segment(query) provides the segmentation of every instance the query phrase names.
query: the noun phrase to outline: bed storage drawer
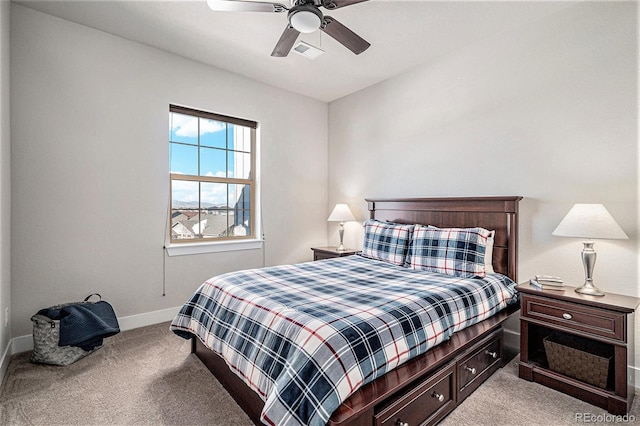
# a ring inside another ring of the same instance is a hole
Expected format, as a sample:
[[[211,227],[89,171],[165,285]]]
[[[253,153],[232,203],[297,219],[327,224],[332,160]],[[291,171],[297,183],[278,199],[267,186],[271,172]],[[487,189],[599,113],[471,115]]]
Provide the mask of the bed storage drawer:
[[[625,314],[596,307],[585,306],[558,300],[528,295],[522,295],[522,317],[540,321],[580,332],[612,339],[624,342],[626,338],[624,325]]]
[[[460,358],[457,364],[458,382],[458,404],[468,396],[483,382],[500,367],[502,360],[502,328],[492,334],[486,339],[470,350]]]
[[[374,416],[374,426],[392,426],[407,425],[414,426],[418,425],[435,424],[450,412],[456,406],[455,397],[456,382],[455,373],[455,363],[451,363],[436,374],[418,382],[405,392],[401,392],[402,395],[376,408]]]

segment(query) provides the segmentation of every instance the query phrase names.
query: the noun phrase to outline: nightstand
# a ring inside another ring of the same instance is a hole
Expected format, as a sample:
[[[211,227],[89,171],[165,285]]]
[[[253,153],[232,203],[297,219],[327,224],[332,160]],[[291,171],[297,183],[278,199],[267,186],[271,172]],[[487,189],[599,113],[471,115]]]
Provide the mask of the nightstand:
[[[337,250],[337,247],[333,246],[328,247],[324,247],[310,248],[313,252],[314,256],[313,260],[315,261],[323,259],[328,259],[332,258],[348,256],[353,255],[360,252],[360,250],[347,249],[340,251]]]
[[[608,293],[601,297],[583,295],[575,292],[575,287],[566,286],[564,290],[539,290],[527,283],[516,286],[521,296],[521,334],[519,376],[525,380],[537,382],[605,409],[616,415],[627,415],[634,397],[634,315],[640,303],[638,298]],[[601,384],[597,383],[596,365],[601,366],[603,376],[599,377]],[[557,356],[558,349],[567,356]]]

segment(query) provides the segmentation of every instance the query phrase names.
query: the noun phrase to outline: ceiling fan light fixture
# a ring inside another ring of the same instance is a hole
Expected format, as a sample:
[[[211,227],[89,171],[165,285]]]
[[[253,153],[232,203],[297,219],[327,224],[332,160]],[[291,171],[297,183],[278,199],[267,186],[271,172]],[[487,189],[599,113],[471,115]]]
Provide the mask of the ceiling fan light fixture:
[[[316,7],[309,5],[303,5],[292,8],[289,14],[289,24],[300,33],[310,33],[319,29],[322,22],[322,13]]]

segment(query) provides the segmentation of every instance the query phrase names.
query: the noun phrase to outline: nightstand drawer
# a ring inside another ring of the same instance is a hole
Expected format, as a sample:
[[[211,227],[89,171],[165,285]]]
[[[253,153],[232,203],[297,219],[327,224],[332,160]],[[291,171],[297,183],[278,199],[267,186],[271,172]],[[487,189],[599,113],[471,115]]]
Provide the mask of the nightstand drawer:
[[[626,341],[625,324],[625,314],[599,308],[580,305],[552,299],[522,294],[522,317],[537,320],[597,336],[618,340],[624,342]]]

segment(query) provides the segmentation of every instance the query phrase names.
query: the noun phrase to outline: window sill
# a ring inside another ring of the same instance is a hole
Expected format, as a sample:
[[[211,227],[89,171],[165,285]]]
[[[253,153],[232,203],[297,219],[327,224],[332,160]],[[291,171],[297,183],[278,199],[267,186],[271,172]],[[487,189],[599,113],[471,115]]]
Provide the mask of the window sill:
[[[233,251],[246,250],[252,250],[261,249],[263,246],[263,240],[252,239],[251,240],[231,241],[218,242],[196,243],[173,244],[165,246],[168,256],[175,256],[201,254],[208,253]]]

